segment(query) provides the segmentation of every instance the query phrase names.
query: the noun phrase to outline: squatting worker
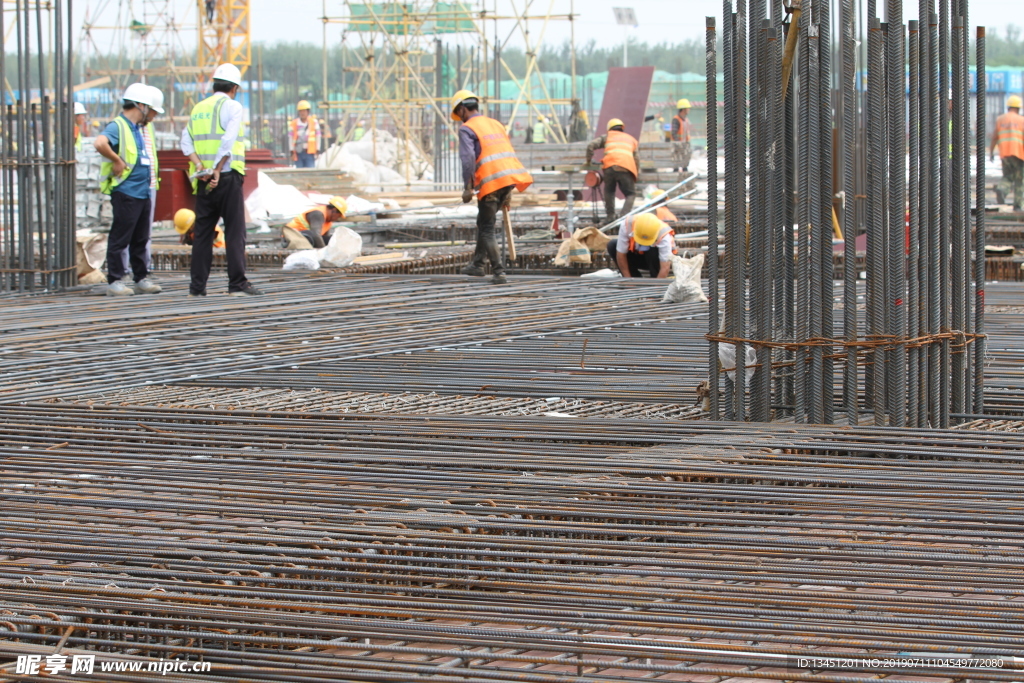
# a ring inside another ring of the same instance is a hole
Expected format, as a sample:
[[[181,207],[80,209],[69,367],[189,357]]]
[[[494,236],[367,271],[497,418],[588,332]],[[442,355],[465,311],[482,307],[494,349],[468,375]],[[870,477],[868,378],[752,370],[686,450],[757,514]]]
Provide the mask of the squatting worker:
[[[1024,198],[1024,117],[1020,112],[1022,101],[1021,96],[1013,95],[1008,98],[1007,105],[1008,111],[997,118],[990,149],[990,158],[994,158],[995,149],[998,147],[1002,163],[1002,180],[995,188],[1000,203],[1004,203],[1012,192],[1014,210],[1021,211]]]
[[[590,165],[594,152],[602,147],[605,151],[601,163],[604,170],[604,196],[607,223],[616,219],[615,203],[617,190],[621,190],[625,199],[622,215],[628,214],[631,210],[634,202],[639,172],[638,140],[624,131],[624,123],[619,119],[613,118],[608,121],[606,134],[590,142],[586,151],[586,164]]]
[[[314,168],[316,157],[321,146],[322,133],[318,119],[311,114],[311,104],[306,100],[300,100],[297,105],[298,116],[290,122],[289,131],[289,138],[292,146],[291,155],[292,160],[297,168]]]
[[[145,144],[141,130],[154,103],[152,89],[140,82],[128,86],[123,95],[123,112],[94,139],[94,147],[104,158],[100,168],[100,191],[111,196],[113,216],[108,241],[106,260],[108,285],[106,293],[112,296],[159,293],[162,288],[149,278],[146,256],[146,248],[150,238],[151,196],[150,190],[152,158]],[[121,253],[128,248],[134,285],[130,290],[121,280],[126,272]]]
[[[347,208],[347,202],[343,197],[335,196],[330,199],[328,205],[320,205],[306,211],[292,219],[286,226],[285,230],[292,230],[306,239],[313,248],[323,248],[330,240],[331,235],[332,223],[344,218]]]
[[[671,123],[671,135],[673,158],[677,166],[677,170],[687,171],[692,155],[691,137],[692,133],[692,125],[688,118],[688,114],[691,107],[690,100],[683,98],[677,101],[677,113]]]
[[[218,221],[223,218],[228,276],[228,294],[234,296],[261,295],[260,291],[247,280],[245,272],[245,246],[246,240],[243,189],[245,166],[244,143],[237,137],[243,118],[243,106],[234,99],[239,90],[242,78],[239,69],[231,64],[221,64],[213,73],[213,94],[193,107],[189,122],[181,136],[181,150],[190,160],[189,174],[193,179],[196,217],[191,259],[191,277],[189,296],[206,296],[206,287],[212,263],[212,246]]]
[[[668,278],[671,268],[671,257],[676,251],[674,232],[668,225],[651,213],[644,213],[626,219],[619,229],[618,238],[609,242],[607,247],[609,255],[623,277],[642,277],[640,269],[648,270],[652,278]]]
[[[480,114],[478,96],[467,90],[461,90],[452,97],[452,119],[462,122],[459,133],[459,147],[464,179],[463,203],[470,203],[475,188],[477,192],[478,206],[476,248],[472,262],[461,270],[463,275],[484,276],[485,259],[490,261],[493,274],[492,281],[495,285],[507,282],[495,234],[497,211],[509,204],[513,187],[522,193],[533,183],[532,177],[518,160],[503,124]]]

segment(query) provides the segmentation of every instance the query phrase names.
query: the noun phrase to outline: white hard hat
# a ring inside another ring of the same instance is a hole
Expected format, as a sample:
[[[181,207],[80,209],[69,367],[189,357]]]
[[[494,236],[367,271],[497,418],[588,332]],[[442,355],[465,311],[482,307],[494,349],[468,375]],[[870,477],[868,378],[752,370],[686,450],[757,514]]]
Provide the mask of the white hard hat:
[[[153,105],[153,94],[150,87],[142,83],[133,83],[126,88],[122,98],[123,100],[151,106]]]
[[[79,102],[74,102],[74,115],[87,115],[87,111],[83,104]]]
[[[166,112],[163,107],[164,101],[164,96],[161,90],[153,86],[146,86],[150,89],[152,96],[152,101],[151,105],[153,110],[162,115]]]
[[[217,67],[213,74],[214,79],[228,82],[237,85],[241,85],[242,79],[241,73],[237,66],[229,63],[225,63]]]

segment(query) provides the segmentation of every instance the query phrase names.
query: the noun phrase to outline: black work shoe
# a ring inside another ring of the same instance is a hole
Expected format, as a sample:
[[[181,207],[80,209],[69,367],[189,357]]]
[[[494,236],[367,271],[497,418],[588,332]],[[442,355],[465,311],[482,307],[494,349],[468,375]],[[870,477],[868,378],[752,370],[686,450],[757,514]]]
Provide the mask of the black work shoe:
[[[504,273],[495,273],[491,279],[492,284],[496,284],[497,285],[502,284],[506,284],[508,280]]]
[[[188,298],[198,298],[205,297],[208,295],[205,291],[197,293],[189,291]]]
[[[463,267],[460,271],[461,274],[470,276],[483,277],[485,274],[484,268],[470,264]]]
[[[242,290],[234,291],[228,293],[229,296],[254,296],[263,295],[264,293],[249,282]]]

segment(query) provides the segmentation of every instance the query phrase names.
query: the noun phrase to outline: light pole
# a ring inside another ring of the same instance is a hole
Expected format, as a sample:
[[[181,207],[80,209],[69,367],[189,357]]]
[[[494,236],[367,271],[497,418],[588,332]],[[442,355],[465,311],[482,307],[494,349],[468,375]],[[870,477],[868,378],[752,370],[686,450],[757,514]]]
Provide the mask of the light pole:
[[[619,8],[617,7],[613,9],[617,25],[623,25],[629,27],[636,28],[638,24],[635,13],[634,8]],[[627,29],[623,50],[623,67],[628,67],[628,40],[630,36]]]

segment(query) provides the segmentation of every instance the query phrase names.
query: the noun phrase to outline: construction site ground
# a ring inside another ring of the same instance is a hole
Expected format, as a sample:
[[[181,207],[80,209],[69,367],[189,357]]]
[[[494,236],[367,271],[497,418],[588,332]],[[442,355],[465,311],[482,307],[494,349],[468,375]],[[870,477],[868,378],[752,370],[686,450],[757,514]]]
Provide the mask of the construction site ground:
[[[186,272],[160,272],[163,294],[119,299],[76,293],[2,297],[0,372],[0,681],[20,681],[13,656],[94,654],[99,662],[147,662],[161,658],[209,662],[207,673],[98,672],[95,681],[618,681],[639,679],[731,683],[765,680],[1020,681],[1024,648],[1023,422],[1024,284],[988,284],[986,412],[951,430],[724,423],[705,420],[696,389],[707,373],[707,304],[662,304],[665,282],[514,275],[504,287],[457,275],[382,275],[255,268],[249,276],[267,295],[228,298],[222,271],[212,276],[208,298],[188,299]],[[66,670],[45,680],[81,681]]]

